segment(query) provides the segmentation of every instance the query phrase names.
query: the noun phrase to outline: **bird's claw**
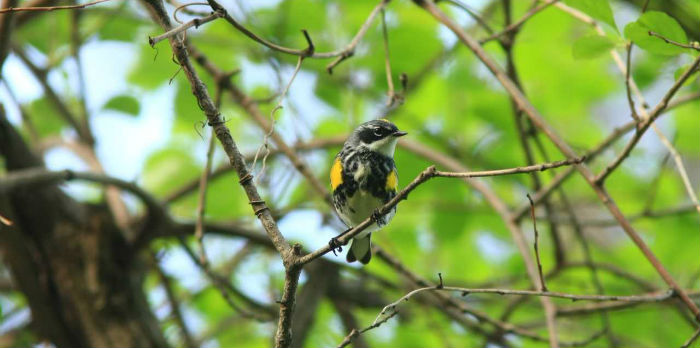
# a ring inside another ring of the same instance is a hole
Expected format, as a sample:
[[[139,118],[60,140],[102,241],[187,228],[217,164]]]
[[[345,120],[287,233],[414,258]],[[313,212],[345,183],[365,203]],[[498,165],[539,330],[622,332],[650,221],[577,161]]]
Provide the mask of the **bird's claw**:
[[[336,257],[337,255],[336,251],[337,252],[342,252],[342,244],[336,239],[338,238],[332,237],[328,243],[331,250]]]
[[[384,225],[383,220],[383,214],[381,214],[378,208],[374,210],[370,217],[371,217],[371,220],[377,224],[379,226]]]

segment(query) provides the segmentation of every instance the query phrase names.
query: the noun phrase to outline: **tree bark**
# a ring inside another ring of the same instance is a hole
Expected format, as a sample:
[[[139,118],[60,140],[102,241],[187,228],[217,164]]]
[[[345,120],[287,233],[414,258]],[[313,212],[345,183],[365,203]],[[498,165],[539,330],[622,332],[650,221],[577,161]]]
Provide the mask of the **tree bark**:
[[[13,222],[12,226],[0,225],[0,248],[4,262],[9,265],[16,287],[26,296],[32,315],[32,325],[37,335],[59,347],[147,347],[164,347],[168,345],[141,289],[146,270],[143,258],[125,241],[123,232],[116,225],[106,206],[78,202],[61,191],[57,185],[33,185],[18,188],[0,196],[0,211]],[[43,166],[41,159],[32,152],[6,118],[0,106],[0,154],[7,172],[35,167]]]

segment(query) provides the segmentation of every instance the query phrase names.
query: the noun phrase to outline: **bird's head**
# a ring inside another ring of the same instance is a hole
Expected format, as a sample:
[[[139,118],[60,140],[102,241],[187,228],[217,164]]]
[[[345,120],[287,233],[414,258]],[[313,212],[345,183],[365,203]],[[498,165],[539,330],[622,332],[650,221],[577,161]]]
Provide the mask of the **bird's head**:
[[[348,140],[355,146],[359,148],[365,148],[371,151],[378,152],[386,156],[393,158],[395,147],[399,137],[406,136],[407,132],[401,131],[390,121],[383,119],[378,119],[363,123],[356,128],[351,136]]]

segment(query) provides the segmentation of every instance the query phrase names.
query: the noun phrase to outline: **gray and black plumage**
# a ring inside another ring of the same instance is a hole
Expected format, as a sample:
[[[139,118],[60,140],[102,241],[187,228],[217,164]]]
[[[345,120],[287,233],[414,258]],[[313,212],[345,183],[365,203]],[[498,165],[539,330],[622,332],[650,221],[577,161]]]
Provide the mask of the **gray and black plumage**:
[[[377,209],[385,204],[396,195],[398,187],[398,176],[393,157],[398,138],[408,133],[399,130],[393,123],[383,119],[379,119],[363,123],[357,127],[346,141],[341,151],[337,154],[330,172],[331,185],[334,207],[338,215],[348,228],[352,228],[374,214]],[[371,234],[387,224],[394,216],[396,207],[382,217],[376,216],[374,223],[353,238],[352,244],[347,254],[347,262],[353,262],[357,260],[366,265],[371,259],[370,240]]]

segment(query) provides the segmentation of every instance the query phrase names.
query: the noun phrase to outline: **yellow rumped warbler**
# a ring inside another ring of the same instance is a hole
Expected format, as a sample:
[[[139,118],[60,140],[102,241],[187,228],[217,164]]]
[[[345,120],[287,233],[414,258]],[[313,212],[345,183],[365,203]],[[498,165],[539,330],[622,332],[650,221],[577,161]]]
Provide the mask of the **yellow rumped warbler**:
[[[350,229],[360,223],[368,217],[372,216],[374,223],[354,237],[346,258],[349,263],[357,260],[366,265],[371,259],[370,239],[371,233],[386,225],[393,217],[396,210],[395,206],[390,212],[383,216],[377,215],[377,209],[384,205],[396,195],[398,186],[398,179],[397,172],[393,157],[398,138],[408,133],[399,130],[391,121],[382,119],[366,122],[357,127],[345,142],[343,148],[336,156],[330,171],[330,176],[333,201],[336,212],[345,225]],[[334,237],[329,243],[335,254],[335,249],[341,249]]]

